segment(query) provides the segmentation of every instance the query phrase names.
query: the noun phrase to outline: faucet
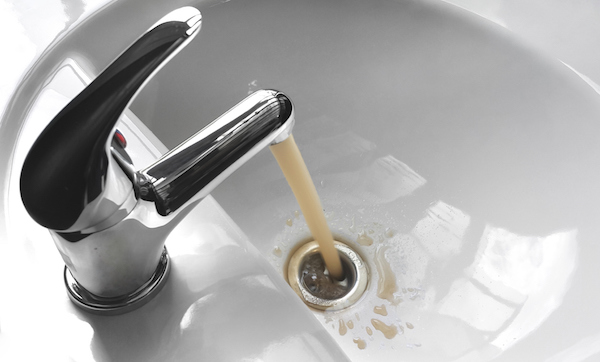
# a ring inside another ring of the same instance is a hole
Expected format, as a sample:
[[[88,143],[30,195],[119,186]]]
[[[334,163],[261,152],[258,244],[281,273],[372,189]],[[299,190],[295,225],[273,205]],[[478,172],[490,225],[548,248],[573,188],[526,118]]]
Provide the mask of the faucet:
[[[69,297],[78,307],[97,314],[115,314],[124,313],[142,306],[160,291],[168,277],[171,262],[164,244],[169,233],[193,208],[230,174],[263,148],[283,141],[290,135],[294,122],[293,106],[289,98],[276,90],[261,90],[253,93],[207,126],[142,170],[136,170],[122,143],[118,142],[116,126],[121,115],[139,91],[158,70],[195,37],[201,26],[201,14],[196,8],[184,7],[167,14],[149,29],[102,72],[53,119],[37,139],[26,157],[20,179],[21,195],[25,208],[35,221],[49,230],[65,263],[64,277]]]

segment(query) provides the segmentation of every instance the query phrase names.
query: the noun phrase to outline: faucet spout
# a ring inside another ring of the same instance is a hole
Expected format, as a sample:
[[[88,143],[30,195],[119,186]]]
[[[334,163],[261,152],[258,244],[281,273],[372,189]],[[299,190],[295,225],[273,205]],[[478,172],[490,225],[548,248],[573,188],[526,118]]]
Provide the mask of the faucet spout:
[[[294,122],[294,115],[292,103],[283,93],[273,90],[260,90],[250,95],[212,123],[166,154],[147,168],[136,173],[134,185],[138,197],[144,200],[154,202],[158,213],[163,216],[169,215],[186,204],[202,198],[209,194],[218,184],[259,151],[267,146],[281,142],[290,135]]]

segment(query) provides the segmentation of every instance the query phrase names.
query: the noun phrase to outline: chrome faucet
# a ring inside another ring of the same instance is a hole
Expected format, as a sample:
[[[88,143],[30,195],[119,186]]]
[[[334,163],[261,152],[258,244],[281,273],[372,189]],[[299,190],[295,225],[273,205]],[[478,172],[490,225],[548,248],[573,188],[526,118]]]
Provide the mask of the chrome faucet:
[[[34,221],[49,229],[66,265],[64,275],[69,296],[76,305],[89,311],[104,314],[123,313],[141,306],[159,291],[166,281],[170,268],[170,261],[164,244],[168,235],[196,204],[210,193],[218,184],[261,149],[284,140],[290,135],[294,122],[292,102],[281,92],[270,90],[256,91],[203,129],[144,169],[136,170],[124,148],[112,140],[118,120],[133,98],[151,77],[199,32],[202,17],[196,8],[184,7],[170,13],[157,22],[111,64],[52,120],[33,145],[24,163],[20,184],[23,203]]]

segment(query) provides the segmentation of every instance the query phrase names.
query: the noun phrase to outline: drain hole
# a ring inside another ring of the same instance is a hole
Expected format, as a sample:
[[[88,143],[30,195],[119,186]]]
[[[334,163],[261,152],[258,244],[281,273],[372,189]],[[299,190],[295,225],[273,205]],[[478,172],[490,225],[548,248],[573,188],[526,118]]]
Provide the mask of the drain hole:
[[[336,280],[330,276],[328,271],[325,266],[324,259],[320,253],[316,252],[306,256],[303,260],[302,265],[300,265],[302,282],[307,290],[313,295],[322,299],[333,300],[341,298],[345,296],[349,293],[356,282],[356,269],[349,259],[343,254],[338,252],[341,260],[345,278],[341,281]]]
[[[317,243],[313,241],[300,247],[291,257],[288,266],[288,280],[290,285],[306,304],[317,309],[326,310],[337,310],[345,308],[358,301],[366,289],[368,282],[368,269],[360,256],[347,245],[335,240],[334,245],[340,256],[345,277],[343,281],[338,281],[331,277],[326,268]]]

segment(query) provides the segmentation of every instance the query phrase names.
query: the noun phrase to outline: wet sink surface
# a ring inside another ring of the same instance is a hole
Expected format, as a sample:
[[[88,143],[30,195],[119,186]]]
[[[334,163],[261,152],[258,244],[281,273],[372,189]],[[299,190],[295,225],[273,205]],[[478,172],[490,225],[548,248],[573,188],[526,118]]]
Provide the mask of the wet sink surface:
[[[354,245],[367,260],[373,276],[364,300],[354,307],[337,313],[314,313],[320,323],[307,322],[308,336],[331,338],[353,360],[458,360],[463,361],[568,359],[581,353],[593,356],[600,333],[600,316],[596,311],[600,296],[596,288],[599,225],[597,204],[600,199],[600,141],[600,96],[564,65],[528,49],[498,27],[444,3],[413,1],[235,1],[194,3],[203,13],[203,27],[197,39],[157,75],[134,102],[132,110],[168,148],[176,145],[257,88],[274,88],[285,92],[295,102],[297,117],[294,135],[316,183],[334,234]],[[296,243],[310,237],[296,203],[272,156],[267,150],[251,160],[212,194],[258,252],[254,255],[279,290],[286,255]],[[103,67],[160,16],[178,5],[144,2],[144,16],[139,16],[139,1],[114,3],[81,24],[78,30],[49,53],[33,75],[46,76],[66,52],[92,74]],[[207,345],[193,345],[192,340],[216,325],[250,329],[257,321],[247,316],[221,321],[225,306],[204,301],[199,291],[181,303],[215,312],[206,324],[198,320],[186,351],[210,354]],[[182,268],[198,264],[183,262],[213,249],[209,240],[190,253],[183,246],[179,257]],[[173,279],[172,295],[182,295],[185,282],[194,284],[197,271],[190,270]],[[77,315],[99,333],[121,328],[129,316],[98,328],[89,316]],[[378,291],[378,281],[385,278],[395,282],[390,294]],[[231,284],[238,291],[266,279]],[[376,319],[396,330],[387,339]],[[310,317],[309,310],[295,303],[293,313]],[[167,336],[158,332],[146,336],[160,342]],[[56,288],[60,289],[59,271],[54,273]],[[137,22],[121,21],[135,13]],[[156,308],[167,302],[156,299]]]

